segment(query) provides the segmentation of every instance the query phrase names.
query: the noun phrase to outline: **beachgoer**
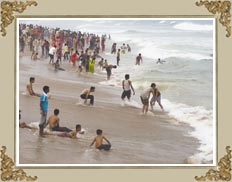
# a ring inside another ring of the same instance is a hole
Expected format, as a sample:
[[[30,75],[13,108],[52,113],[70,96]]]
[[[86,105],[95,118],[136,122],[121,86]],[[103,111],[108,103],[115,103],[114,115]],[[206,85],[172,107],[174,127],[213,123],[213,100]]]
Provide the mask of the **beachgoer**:
[[[114,43],[113,44],[111,50],[111,54],[115,54],[116,52],[116,45],[118,44]]]
[[[53,64],[54,62],[54,58],[56,51],[56,46],[51,46],[50,50],[49,48],[49,53],[50,59],[49,64],[53,63],[51,64]]]
[[[33,83],[35,83],[35,78],[34,77],[30,77],[29,82],[30,80],[30,83],[26,85],[26,87],[28,94],[32,96],[36,96],[40,97],[40,94],[34,92],[33,87]]]
[[[71,60],[73,64],[73,66],[76,66],[76,62],[78,58],[78,51],[73,50],[71,57]]]
[[[91,147],[95,142],[95,147],[100,150],[108,150],[106,151],[110,150],[111,146],[111,144],[109,140],[104,136],[102,135],[103,131],[101,129],[97,129],[96,134],[97,132],[97,135],[94,139],[90,145]],[[104,140],[109,144],[103,144],[103,140]]]
[[[21,110],[19,110],[19,127],[21,128],[25,128],[32,129],[32,127],[31,127],[24,122],[21,121]]]
[[[47,95],[49,92],[50,91],[49,86],[44,86],[43,88],[43,92],[40,96],[40,106],[41,116],[39,125],[40,131],[40,136],[43,136],[43,130],[47,120],[48,103],[48,97]]]
[[[150,94],[153,94],[154,96],[154,90],[156,86],[155,83],[152,83],[150,87],[150,88],[147,89],[142,92],[140,96],[142,104],[143,104],[142,113],[145,114],[148,112],[149,102]]]
[[[71,132],[72,130],[66,127],[60,127],[59,122],[60,124],[60,118],[58,117],[59,113],[59,109],[54,109],[54,115],[50,116],[47,121],[46,126],[49,125],[49,129],[52,131],[56,131],[67,132]]]
[[[129,74],[126,74],[125,76],[125,80],[122,81],[122,85],[123,91],[121,97],[122,100],[126,99],[125,98],[126,96],[128,100],[130,100],[131,94],[131,90],[133,91],[133,95],[135,95],[134,87],[133,89],[132,82],[128,79],[130,78]]]
[[[98,62],[98,64],[101,70],[102,68],[103,70],[103,66],[104,58],[100,58],[102,59]]]
[[[40,59],[38,55],[38,52],[36,52],[36,53],[32,55],[32,60],[39,60]]]
[[[151,110],[153,110],[154,104],[155,106],[155,102],[157,102],[162,110],[163,112],[164,110],[164,109],[161,103],[161,94],[159,90],[158,91],[158,87],[157,89],[155,85],[154,93],[153,96],[150,101]]]
[[[112,72],[112,68],[118,68],[116,67],[118,66],[114,65],[109,64],[111,65],[105,64],[104,68],[106,69],[107,75],[107,80],[111,80],[110,79]]]
[[[92,94],[90,93],[95,91],[95,87],[91,86],[90,89],[84,89],[81,93],[80,95],[81,99],[85,99],[84,103],[87,104],[87,99],[90,99],[90,105],[93,105],[94,103],[94,96],[89,94]]]
[[[156,64],[160,64],[158,63],[162,64],[164,64],[162,63],[166,61],[160,59],[159,57],[158,60],[156,63]]]
[[[93,58],[90,58],[89,63],[89,72],[94,73],[95,59],[95,57],[91,57]]]
[[[56,52],[57,58],[56,62],[57,60],[58,64],[60,62],[61,64],[62,53],[62,49],[60,44],[59,47],[58,47]]]
[[[125,43],[123,43],[123,45],[121,47],[121,53],[124,54],[126,53],[127,46],[126,48]]]
[[[142,64],[142,57],[140,52],[139,54],[136,58],[136,65],[140,65],[141,62]]]
[[[116,60],[117,60],[117,66],[119,66],[120,56],[120,49],[118,49]]]
[[[68,133],[66,133],[58,134],[58,136],[62,137],[77,138],[77,134],[81,134],[81,135],[85,134],[85,131],[83,131],[81,126],[82,125],[78,124],[76,125],[76,129],[71,131]]]
[[[65,71],[65,69],[61,68],[58,60],[57,60],[54,65],[55,69],[56,72],[58,70]]]
[[[64,48],[64,61],[69,59],[69,48],[67,44],[68,43],[65,43]]]
[[[127,51],[130,52],[131,52],[131,46],[130,48],[129,44],[127,44]]]

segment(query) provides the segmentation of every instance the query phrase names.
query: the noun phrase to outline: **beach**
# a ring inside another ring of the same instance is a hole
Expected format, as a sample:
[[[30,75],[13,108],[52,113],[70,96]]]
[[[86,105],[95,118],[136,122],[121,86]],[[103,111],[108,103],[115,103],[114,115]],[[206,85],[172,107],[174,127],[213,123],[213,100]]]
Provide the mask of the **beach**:
[[[78,66],[74,67],[69,61],[62,61],[60,65],[65,71],[55,70],[53,65],[49,64],[49,58],[42,58],[35,61],[31,59],[28,49],[18,57],[18,68],[19,81],[17,90],[19,99],[18,107],[22,112],[22,121],[31,126],[36,126],[40,118],[40,102],[39,97],[26,95],[26,87],[30,77],[35,77],[33,88],[36,93],[42,93],[42,88],[46,85],[50,87],[51,100],[49,98],[48,116],[52,115],[54,109],[59,108],[60,125],[73,129],[79,123],[86,132],[83,137],[76,139],[66,138],[55,135],[46,135],[40,138],[38,129],[31,129],[19,128],[17,136],[18,140],[19,164],[26,165],[78,165],[137,165],[142,166],[153,165],[212,164],[213,147],[212,98],[212,57],[209,53],[211,49],[205,45],[205,50],[193,50],[200,52],[197,57],[195,53],[188,54],[188,60],[177,53],[166,58],[162,50],[154,49],[160,53],[154,60],[147,52],[147,48],[152,45],[148,43],[145,45],[130,37],[136,34],[146,37],[144,33],[132,31],[112,32],[112,40],[106,40],[106,51],[99,55],[108,60],[109,64],[116,65],[116,55],[110,53],[111,44],[117,39],[117,44],[121,45],[129,39],[134,40],[129,42],[133,52],[121,54],[120,66],[112,70],[111,80],[106,80],[106,71],[100,69],[96,61],[94,73],[78,72]],[[140,93],[151,85],[154,81],[157,85],[162,94],[162,103],[165,109],[163,113],[157,102],[154,111],[149,110],[146,115],[142,114],[142,104],[140,100]],[[101,151],[89,146],[96,135],[96,129],[102,129],[105,137],[112,143],[111,151]],[[127,73],[129,74],[135,89],[135,95],[132,96],[131,101],[121,102],[122,88],[121,83]],[[93,106],[84,104],[80,96],[82,89],[95,87]],[[135,66],[135,57],[141,51],[144,56],[142,66]],[[157,65],[156,60],[161,55],[166,64]],[[161,49],[173,50],[175,45],[171,44]],[[186,52],[193,47],[178,47]],[[177,35],[182,34],[178,28]],[[195,61],[194,57],[202,62]],[[118,34],[122,35],[119,40]],[[202,42],[207,38],[203,37]],[[192,32],[191,36],[196,35]]]
[[[195,153],[199,143],[195,138],[187,136],[189,131],[193,129],[186,125],[181,125],[160,111],[156,111],[145,116],[140,114],[142,109],[129,106],[121,106],[120,101],[121,89],[117,89],[117,95],[111,86],[102,86],[95,83],[103,77],[98,77],[94,75],[79,76],[74,72],[68,74],[73,80],[69,82],[58,79],[60,74],[64,76],[62,71],[56,72],[44,61],[37,61],[32,63],[38,67],[42,65],[45,73],[47,68],[49,72],[49,79],[43,73],[44,77],[38,75],[33,71],[36,81],[34,88],[35,91],[40,92],[42,85],[49,85],[52,97],[49,101],[49,115],[53,114],[53,109],[60,108],[60,125],[69,127],[74,129],[76,124],[80,124],[87,132],[83,139],[70,139],[51,135],[44,138],[39,137],[38,130],[20,129],[19,133],[20,159],[20,164],[183,164],[187,158]],[[39,98],[35,97],[22,95],[25,89],[28,79],[31,75],[30,68],[20,62],[20,108],[22,111],[22,120],[27,123],[34,122],[38,122],[40,117]],[[95,132],[98,128],[102,129],[105,136],[112,142],[112,150],[109,152],[100,152],[89,146],[95,136]],[[94,95],[96,99],[94,106],[85,106],[79,103],[79,95],[83,88],[87,87],[93,83],[96,87],[96,91]],[[119,104],[111,102],[111,100],[118,100]],[[25,60],[31,62],[28,56]]]

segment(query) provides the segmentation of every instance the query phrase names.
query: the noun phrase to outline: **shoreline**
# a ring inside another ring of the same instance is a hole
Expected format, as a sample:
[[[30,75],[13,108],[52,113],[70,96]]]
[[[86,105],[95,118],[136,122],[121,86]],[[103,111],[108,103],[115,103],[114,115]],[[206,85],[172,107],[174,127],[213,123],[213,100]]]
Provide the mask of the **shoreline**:
[[[76,72],[69,71],[59,72],[52,71],[46,60],[31,61],[27,56],[20,59],[20,80],[19,87],[20,109],[23,111],[22,116],[22,121],[31,122],[36,122],[39,118],[39,98],[22,95],[32,71],[36,77],[36,81],[34,85],[34,89],[37,93],[42,90],[42,86],[46,84],[50,86],[51,90],[52,99],[49,100],[49,111],[48,115],[52,114],[54,108],[59,108],[61,112],[60,116],[61,120],[61,126],[74,127],[76,123],[80,123],[87,133],[84,139],[78,139],[78,143],[83,149],[76,149],[82,158],[77,160],[73,158],[64,160],[60,158],[66,153],[64,149],[58,152],[57,156],[62,164],[73,164],[104,163],[115,164],[120,163],[125,164],[129,163],[154,164],[170,163],[171,164],[186,164],[189,157],[198,152],[199,143],[197,139],[187,136],[189,131],[194,130],[184,124],[173,124],[173,120],[167,114],[157,111],[153,114],[146,116],[140,115],[141,109],[128,106],[121,106],[117,100],[120,100],[121,90],[117,93],[111,89],[120,90],[115,87],[100,85],[99,83],[102,79],[106,80],[106,76],[98,73],[94,75],[84,73],[79,77]],[[52,164],[58,162],[55,157],[50,158],[43,155],[44,160],[36,161],[32,157],[36,158],[43,154],[36,154],[38,149],[29,144],[35,144],[39,137],[36,132],[32,132],[32,137],[28,138],[31,132],[30,130],[20,129],[19,135],[20,137],[20,145],[19,149],[20,153],[20,163],[25,164]],[[104,133],[112,143],[112,151],[108,154],[103,153],[104,158],[99,157],[95,150],[86,147],[91,141],[95,134],[96,128],[102,128]],[[77,105],[79,101],[79,93],[85,88],[93,83],[97,86],[95,94],[95,106],[92,107]],[[71,152],[69,148],[73,149],[72,141],[54,136],[47,136],[44,140],[48,139],[52,144],[59,148],[59,142],[68,147],[68,152]],[[41,143],[43,150],[51,152],[55,149]],[[38,76],[41,72],[41,68],[43,68],[42,73],[43,76]],[[29,152],[29,156],[24,155]],[[108,159],[106,156],[112,156]],[[89,156],[85,156],[86,152]],[[72,66],[68,64],[67,67]]]

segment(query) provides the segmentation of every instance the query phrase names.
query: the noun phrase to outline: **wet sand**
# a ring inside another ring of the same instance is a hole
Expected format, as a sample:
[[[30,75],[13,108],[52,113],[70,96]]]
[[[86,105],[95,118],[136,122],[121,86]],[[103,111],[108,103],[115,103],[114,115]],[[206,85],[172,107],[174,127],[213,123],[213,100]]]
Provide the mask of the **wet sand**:
[[[48,59],[33,61],[27,56],[22,56],[19,61],[19,107],[22,111],[22,121],[29,123],[39,121],[40,116],[39,101],[39,97],[34,97],[23,95],[30,76],[35,76],[34,92],[42,93],[42,87],[47,84],[50,88],[50,93],[52,97],[49,101],[49,105],[48,116],[53,114],[53,110],[57,107],[60,111],[60,125],[74,129],[76,124],[81,124],[83,128],[87,131],[83,138],[79,139],[72,139],[59,137],[54,135],[50,135],[43,138],[38,136],[38,130],[23,129],[19,128],[19,164],[64,164],[68,166],[70,164],[133,164],[163,164],[185,164],[188,158],[198,152],[199,143],[196,139],[188,135],[192,128],[169,117],[167,113],[156,110],[145,115],[140,114],[142,109],[130,106],[122,106],[120,97],[122,89],[117,87],[100,85],[99,82],[106,80],[106,73],[101,73],[97,67],[96,74],[84,73],[78,75],[75,68],[67,62],[60,64],[67,71],[54,71],[54,68],[48,64]],[[109,139],[112,144],[112,148],[110,152],[103,151],[99,151],[89,146],[95,135],[96,129],[102,129],[105,136]],[[82,90],[92,85],[96,87],[95,95],[95,103],[93,107],[82,105],[79,96]],[[134,97],[139,97],[139,91],[137,91]]]

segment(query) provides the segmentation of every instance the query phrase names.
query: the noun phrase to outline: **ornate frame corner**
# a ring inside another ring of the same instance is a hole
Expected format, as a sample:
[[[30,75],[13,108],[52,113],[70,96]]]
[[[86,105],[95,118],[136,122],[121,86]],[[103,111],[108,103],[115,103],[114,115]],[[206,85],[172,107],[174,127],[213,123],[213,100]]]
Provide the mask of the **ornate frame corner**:
[[[8,1],[2,1],[1,4],[1,22],[0,31],[2,34],[2,36],[6,36],[7,32],[6,31],[6,27],[12,23],[15,18],[13,15],[13,12],[23,13],[23,12],[27,7],[28,6],[33,6],[31,5],[37,6],[37,2],[33,0],[29,0],[25,2],[19,1],[20,2],[16,1],[12,2]]]
[[[206,176],[199,176],[201,177],[195,176],[195,180],[198,181],[214,180],[215,181],[221,180],[226,181],[230,181],[231,179],[231,155],[232,149],[231,151],[230,146],[227,146],[226,149],[227,154],[222,158],[220,160],[218,163],[217,170],[212,169],[208,170],[208,172],[204,175]]]
[[[200,0],[200,2],[196,2],[196,6],[200,6],[204,5],[208,10],[209,12],[214,14],[215,15],[216,13],[220,14],[219,18],[219,22],[226,28],[226,37],[230,37],[231,35],[231,24],[230,26],[231,20],[231,12],[230,14],[231,6],[231,1],[229,0],[222,1],[218,0],[216,1]]]
[[[3,145],[1,151],[0,149],[1,166],[1,180],[3,181],[7,181],[11,180],[16,181],[20,181],[24,180],[29,181],[35,181],[37,180],[37,176],[31,177],[33,176],[29,176],[22,170],[24,169],[15,169],[14,163],[12,159],[5,154],[6,152],[6,147],[4,146]]]

